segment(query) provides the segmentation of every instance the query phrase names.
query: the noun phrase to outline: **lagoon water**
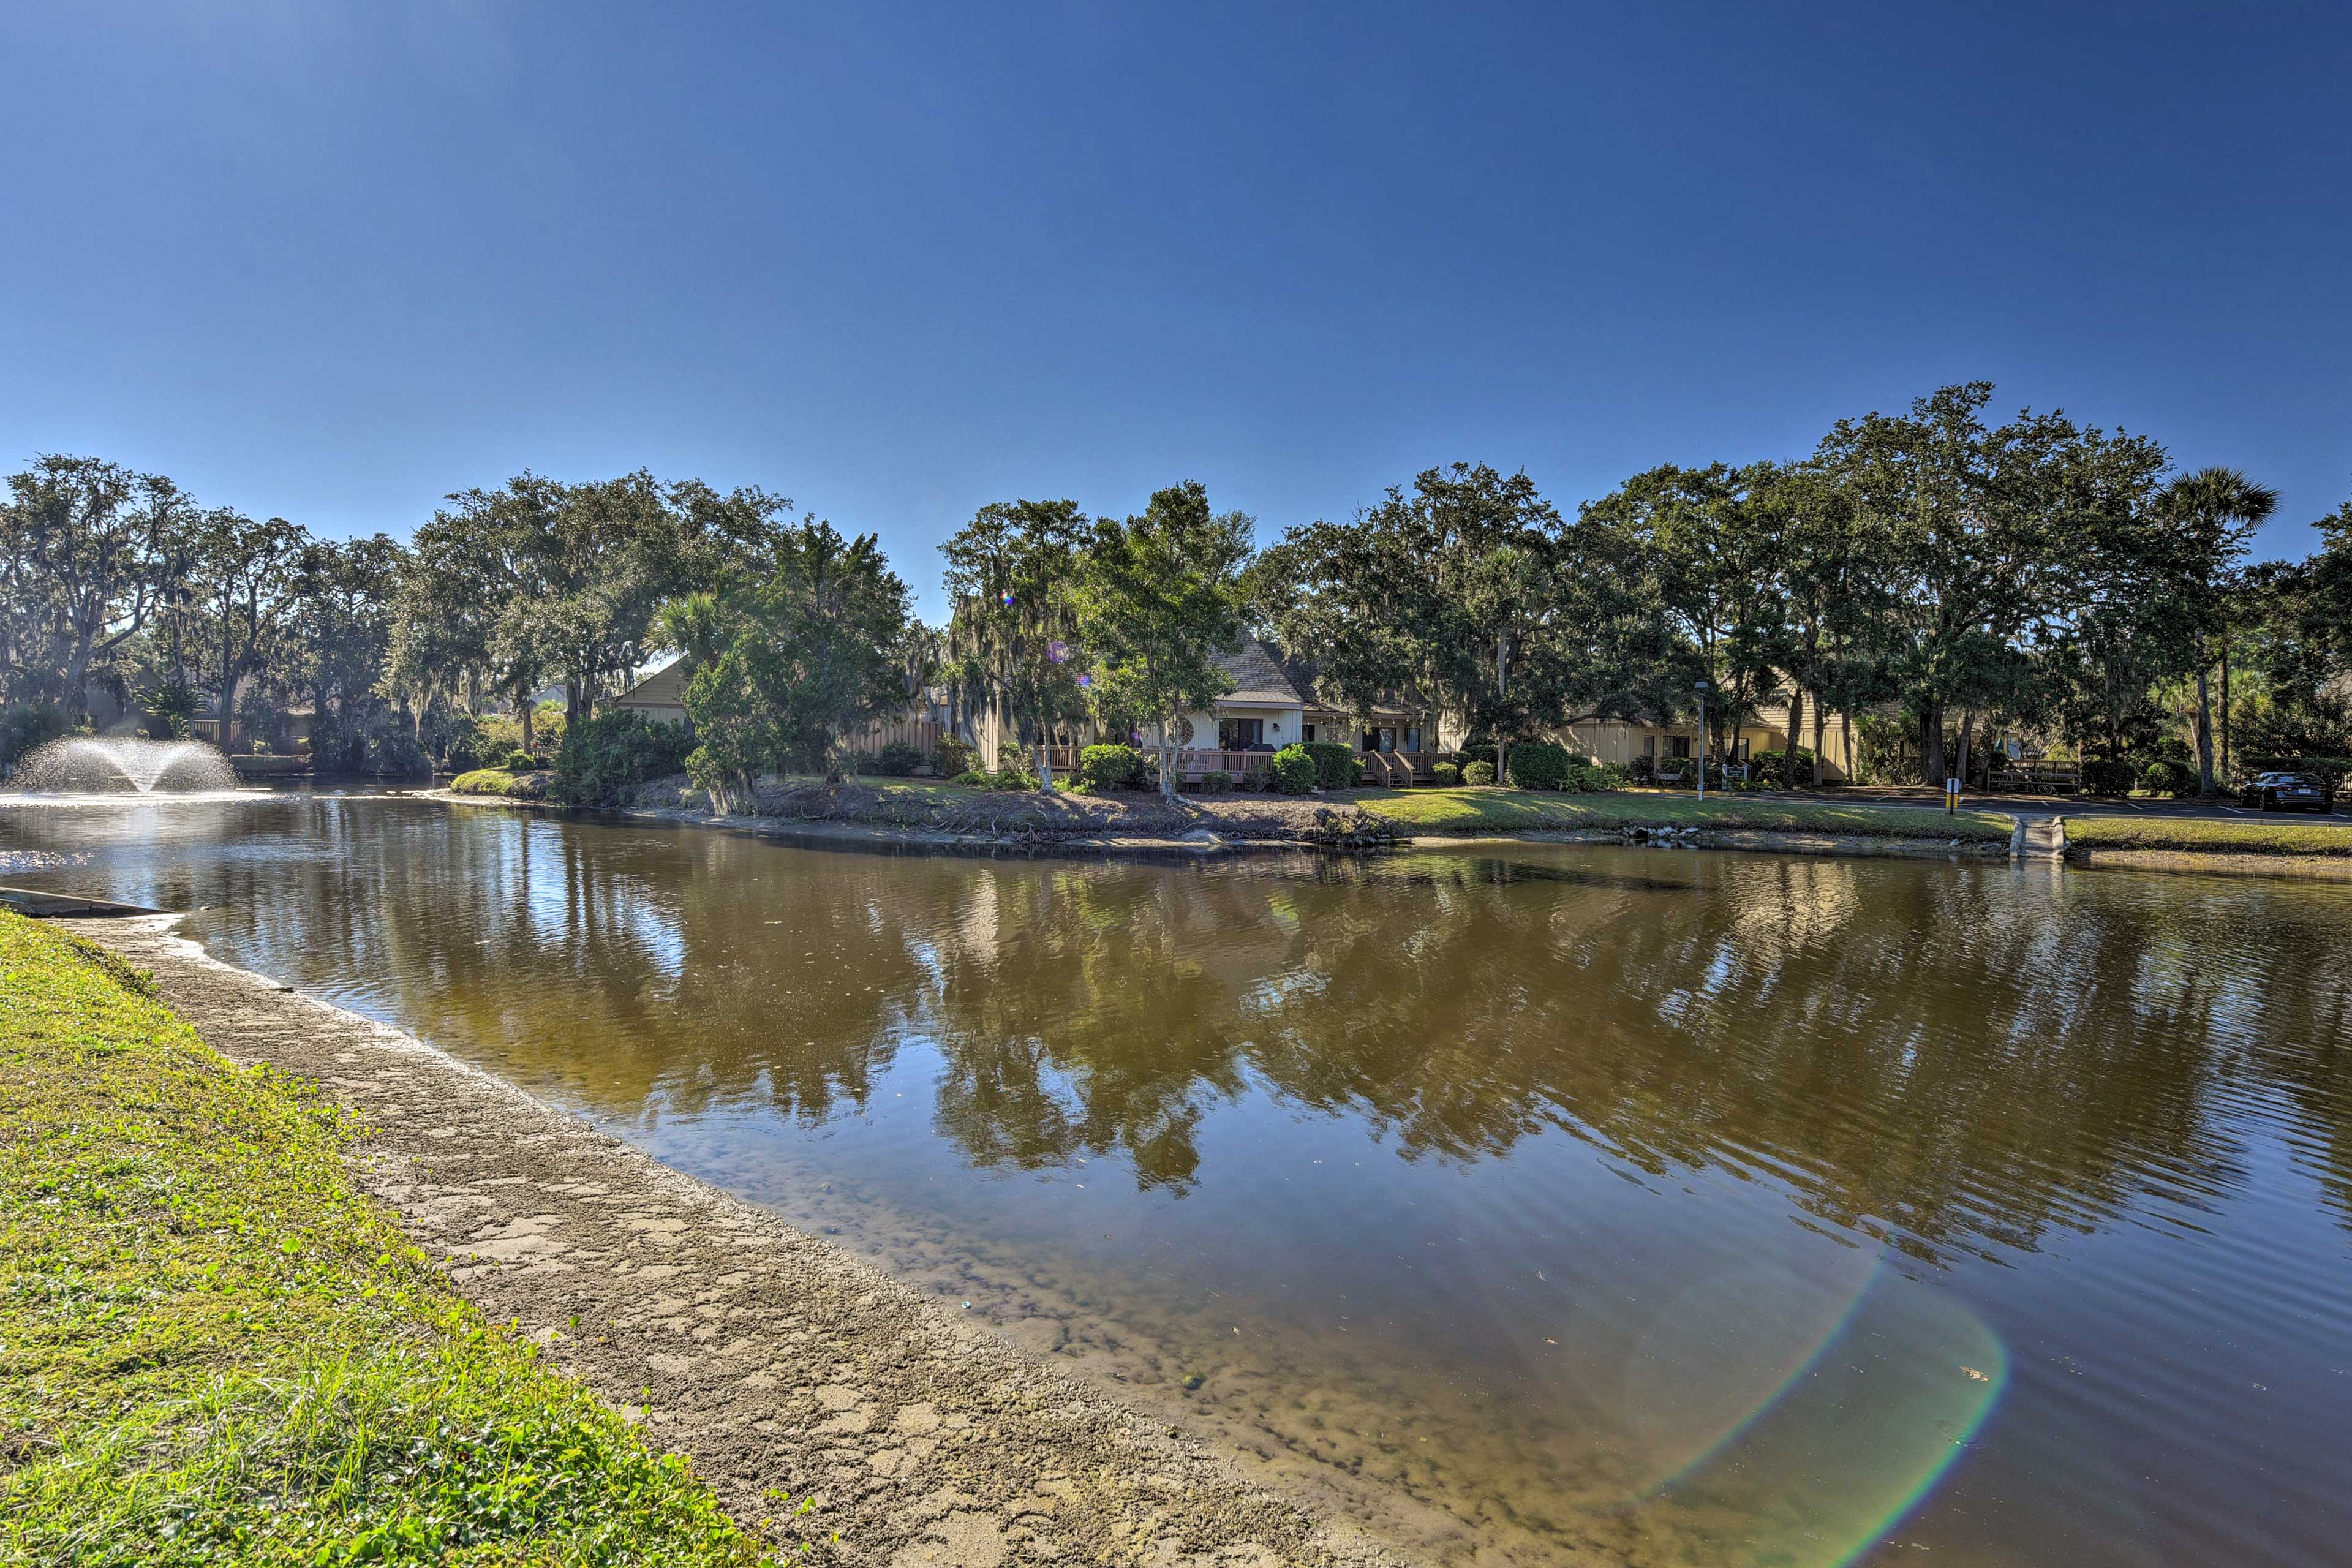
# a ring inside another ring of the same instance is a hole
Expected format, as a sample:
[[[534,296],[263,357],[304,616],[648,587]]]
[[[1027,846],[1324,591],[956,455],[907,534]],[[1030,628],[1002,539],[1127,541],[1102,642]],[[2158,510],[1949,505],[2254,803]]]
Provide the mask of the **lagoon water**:
[[[2352,889],[2336,883],[1573,847],[1486,847],[1350,862],[1106,863],[839,853],[693,829],[539,817],[384,797],[288,795],[0,806],[0,879],[179,910],[210,952],[412,1031],[961,1303],[1039,1351],[1224,1440],[1246,1468],[1317,1494],[1415,1554],[1451,1563],[2321,1564],[2352,1561]]]

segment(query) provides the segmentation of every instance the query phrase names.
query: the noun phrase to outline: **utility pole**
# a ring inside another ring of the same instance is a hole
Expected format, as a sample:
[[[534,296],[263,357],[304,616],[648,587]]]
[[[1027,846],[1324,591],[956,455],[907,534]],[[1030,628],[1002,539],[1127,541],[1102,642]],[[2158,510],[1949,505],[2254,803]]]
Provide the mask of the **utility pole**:
[[[1709,683],[1702,679],[1695,684],[1697,696],[1698,718],[1697,799],[1703,803],[1705,796],[1705,770],[1706,765],[1707,743],[1705,700]]]

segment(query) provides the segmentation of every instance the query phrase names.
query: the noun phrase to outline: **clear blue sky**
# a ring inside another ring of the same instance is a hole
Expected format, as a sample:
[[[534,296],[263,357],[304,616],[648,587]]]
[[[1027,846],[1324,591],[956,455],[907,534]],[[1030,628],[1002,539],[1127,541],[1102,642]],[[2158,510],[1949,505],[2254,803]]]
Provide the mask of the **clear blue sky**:
[[[1960,379],[1994,379],[2000,407],[2029,403],[2158,436],[2184,464],[2237,464],[2285,492],[2264,552],[2304,552],[2309,521],[2352,493],[2352,25],[2342,6],[1690,5],[1682,6],[918,5],[100,4],[19,0],[0,11],[0,459],[86,450],[172,474],[205,500],[335,532],[412,529],[446,492],[523,468],[581,478],[635,468],[773,487],[846,528],[876,531],[937,614],[936,541],[992,499],[1069,495],[1097,512],[1134,510],[1156,485],[1194,477],[1262,528],[1347,514],[1425,466],[1462,458],[1526,468],[1565,508],[1654,463],[1801,454],[1829,422]]]

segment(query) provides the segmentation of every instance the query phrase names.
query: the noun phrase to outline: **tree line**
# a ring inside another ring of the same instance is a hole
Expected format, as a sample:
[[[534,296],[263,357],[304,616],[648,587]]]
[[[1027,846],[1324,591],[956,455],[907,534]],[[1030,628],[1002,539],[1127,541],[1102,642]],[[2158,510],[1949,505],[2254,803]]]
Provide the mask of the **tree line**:
[[[2233,755],[2340,756],[2352,749],[2352,502],[2321,521],[2308,558],[2248,564],[2252,535],[2277,509],[2275,492],[2226,468],[2180,472],[2158,441],[2030,410],[1996,423],[1981,382],[1834,425],[1805,457],[1656,468],[1564,514],[1520,474],[1467,463],[1431,468],[1343,521],[1304,522],[1256,552],[1252,518],[1214,509],[1197,482],[1164,487],[1134,516],[1092,518],[1068,499],[987,505],[941,546],[950,618],[927,628],[874,535],[847,536],[771,492],[633,475],[574,483],[531,474],[455,494],[409,539],[319,540],[298,524],[200,504],[169,479],[98,458],[44,455],[10,478],[0,514],[0,750],[100,718],[181,733],[203,707],[231,750],[278,740],[289,711],[308,709],[313,756],[322,767],[393,773],[467,759],[498,714],[533,750],[545,691],[576,726],[661,657],[687,655],[697,779],[733,794],[764,773],[837,770],[861,728],[935,691],[966,739],[986,721],[1052,783],[1051,739],[1078,727],[1180,744],[1181,715],[1208,708],[1229,682],[1214,656],[1247,630],[1269,641],[1319,702],[1362,713],[1401,704],[1442,716],[1472,743],[1534,738],[1585,719],[1682,720],[1706,696],[1708,752],[1723,756],[1740,725],[1768,715],[1820,759],[1826,728],[1928,780],[1982,772],[1998,736],[2041,736],[2091,758],[2137,758],[2184,741],[2209,791]]]

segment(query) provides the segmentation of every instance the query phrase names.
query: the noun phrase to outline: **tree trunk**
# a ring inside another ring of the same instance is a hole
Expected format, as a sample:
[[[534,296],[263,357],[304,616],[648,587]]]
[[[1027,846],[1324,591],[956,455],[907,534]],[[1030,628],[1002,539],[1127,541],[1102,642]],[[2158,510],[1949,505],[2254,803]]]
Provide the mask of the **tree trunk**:
[[[518,702],[520,731],[521,750],[535,752],[535,703],[529,693],[525,693]]]
[[[1801,687],[1792,680],[1789,705],[1790,715],[1785,749],[1790,753],[1800,746],[1804,708],[1804,694]],[[1782,783],[1788,786],[1795,784],[1793,755],[1785,758]]]
[[[1956,775],[1965,787],[1969,782],[1975,718],[1974,709],[1965,709],[1958,734],[1958,755]]]
[[[1055,788],[1050,752],[1052,740],[1050,729],[1040,727],[1040,737],[1036,749],[1038,776],[1043,790],[1049,793]]]
[[[1171,742],[1173,718],[1169,716],[1161,721],[1160,741],[1160,788],[1164,800],[1173,805],[1177,798],[1176,778],[1173,765],[1174,748]]]
[[[2216,794],[2212,731],[2208,669],[2200,646],[2196,678],[2197,697],[2196,738],[2200,775],[2200,798],[2210,798]]]
[[[1933,702],[1927,705],[1921,722],[1923,781],[1940,788],[1948,776],[1943,726],[1943,710],[1941,702]]]
[[[2220,665],[2221,677],[2220,758],[2221,771],[2225,784],[2231,774],[2231,671],[2230,648],[2226,639],[2221,651]]]
[[[1822,753],[1824,745],[1826,716],[1822,701],[1817,696],[1812,708],[1811,784],[1818,788],[1825,783]]]

